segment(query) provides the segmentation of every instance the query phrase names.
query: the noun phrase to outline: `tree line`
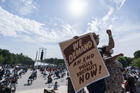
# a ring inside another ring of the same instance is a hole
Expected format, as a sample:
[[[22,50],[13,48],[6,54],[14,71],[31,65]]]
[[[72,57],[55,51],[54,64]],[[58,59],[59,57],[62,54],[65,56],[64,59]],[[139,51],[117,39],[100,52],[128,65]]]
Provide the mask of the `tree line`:
[[[22,54],[23,53],[18,54],[10,53],[9,50],[4,49],[0,49],[0,64],[12,64],[14,65],[18,64],[23,65],[33,65],[34,63],[34,61],[29,57]],[[134,57],[129,57],[125,56],[118,58],[118,61],[122,63],[123,67],[132,66],[139,67],[140,69],[140,50],[138,50],[134,52]],[[44,59],[43,62],[51,64],[60,65],[64,65],[64,59],[50,58],[46,58],[48,59]]]
[[[8,64],[17,65],[15,64],[24,65],[33,65],[34,61],[29,57],[28,56],[24,56],[22,53],[18,54],[10,53],[9,50],[4,49],[0,49],[0,64]]]
[[[140,68],[140,50],[136,50],[138,51],[135,51],[133,55],[135,56],[133,57],[126,57],[126,56],[118,58],[119,62],[121,62],[124,68],[125,67],[130,66],[134,66]]]
[[[33,65],[34,63],[34,61],[29,57],[22,54],[23,53],[18,54],[10,53],[9,50],[4,49],[0,49],[0,66],[1,64],[5,64],[20,65]],[[44,59],[43,62],[51,64],[60,65],[64,65],[64,60],[63,59],[51,58],[46,58],[48,59]]]

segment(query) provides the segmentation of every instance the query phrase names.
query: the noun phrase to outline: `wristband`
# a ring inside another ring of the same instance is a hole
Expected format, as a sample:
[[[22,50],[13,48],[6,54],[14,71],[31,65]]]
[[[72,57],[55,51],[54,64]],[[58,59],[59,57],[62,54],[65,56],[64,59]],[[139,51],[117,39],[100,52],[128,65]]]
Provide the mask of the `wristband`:
[[[113,36],[111,35],[109,35],[109,38],[113,38]]]

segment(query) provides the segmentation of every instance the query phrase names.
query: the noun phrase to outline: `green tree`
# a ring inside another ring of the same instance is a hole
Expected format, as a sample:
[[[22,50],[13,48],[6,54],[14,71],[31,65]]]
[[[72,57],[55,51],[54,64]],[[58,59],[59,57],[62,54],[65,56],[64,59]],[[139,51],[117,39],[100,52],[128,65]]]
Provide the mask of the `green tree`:
[[[140,68],[140,58],[135,58],[134,60],[133,58],[132,65]]]
[[[129,66],[132,62],[133,58],[127,57],[120,57],[119,56],[118,61],[122,63],[123,67],[125,67]]]
[[[4,61],[3,64],[9,64],[11,62],[11,58],[10,53],[8,50],[4,49],[1,51],[1,55],[4,57]]]
[[[139,50],[135,52],[134,53],[134,58],[140,58],[140,50]]]
[[[45,64],[46,63],[58,65],[64,65],[64,59],[51,58],[47,58],[49,59],[44,59]]]
[[[10,53],[8,50],[4,49],[0,49],[0,64],[11,64],[15,65],[16,64],[29,65],[33,65],[34,61],[30,58],[26,56],[25,56],[21,53],[22,54],[18,54]]]
[[[3,64],[4,60],[3,56],[1,54],[0,56],[0,64]]]

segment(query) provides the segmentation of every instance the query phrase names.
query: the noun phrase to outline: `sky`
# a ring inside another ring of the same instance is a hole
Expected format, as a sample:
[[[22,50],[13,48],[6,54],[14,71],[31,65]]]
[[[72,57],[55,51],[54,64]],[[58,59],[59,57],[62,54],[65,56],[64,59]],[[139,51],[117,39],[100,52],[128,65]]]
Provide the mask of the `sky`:
[[[121,53],[125,54],[123,56],[133,57],[133,53],[137,50],[140,50],[140,41],[139,43],[140,37],[140,0],[0,0],[0,48],[4,49],[8,49],[11,53],[21,53],[34,59],[36,55],[36,51],[40,48],[46,48],[46,58],[63,58],[59,45],[60,42],[73,38],[75,36],[79,36],[90,32],[94,32],[100,35],[100,42],[99,46],[108,45],[108,37],[106,33],[106,29],[111,29],[112,31],[113,37],[115,41],[114,55]]]

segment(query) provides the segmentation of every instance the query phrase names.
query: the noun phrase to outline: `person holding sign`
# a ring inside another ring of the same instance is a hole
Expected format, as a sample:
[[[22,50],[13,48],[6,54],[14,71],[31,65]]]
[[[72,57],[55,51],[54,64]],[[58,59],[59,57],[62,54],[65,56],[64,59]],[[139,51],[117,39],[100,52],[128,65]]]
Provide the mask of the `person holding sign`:
[[[73,37],[75,38],[61,43],[60,42],[61,49],[63,53],[64,57],[66,61],[66,66],[67,64],[68,68],[72,68],[68,71],[71,72],[74,68],[75,70],[75,72],[74,73],[72,71],[71,76],[72,77],[68,79],[68,93],[75,93],[74,91],[74,87],[76,92],[80,90],[78,89],[82,89],[82,87],[86,85],[86,87],[89,83],[94,82],[95,86],[94,89],[96,92],[94,93],[104,93],[106,87],[105,86],[105,82],[103,78],[110,76],[105,65],[104,64],[103,60],[97,48],[96,44],[96,42],[98,46],[99,40],[98,35],[90,33],[79,37],[77,36]],[[91,85],[91,92],[89,89],[89,93],[93,93],[92,91],[93,87]],[[77,77],[75,78],[73,80],[73,77]],[[100,87],[104,89],[99,89]],[[69,82],[69,81],[73,81],[74,82]],[[76,72],[78,73],[74,74]],[[76,81],[77,83],[77,84],[75,83]],[[82,92],[77,92],[80,93]],[[80,59],[77,59],[78,58]],[[75,61],[76,60],[78,61]],[[96,82],[97,81],[99,82]],[[98,90],[95,90],[96,89]]]
[[[103,57],[105,61],[105,63],[110,74],[110,76],[105,79],[106,83],[106,93],[121,93],[121,88],[122,90],[121,86],[121,82],[122,84],[123,78],[122,71],[121,71],[123,67],[122,68],[122,64],[116,59],[119,57],[124,55],[121,53],[112,57],[111,55],[113,52],[112,48],[114,48],[114,44],[115,46],[114,41],[111,33],[108,29],[107,31],[109,39],[109,43],[108,46],[110,46],[107,50],[106,48],[106,52],[104,52]]]
[[[103,79],[99,80],[87,86],[87,90],[88,88],[89,93],[105,93],[106,87],[105,81],[106,80]],[[103,57],[103,55],[111,49],[114,48],[114,39],[113,41],[111,30],[108,30],[106,31],[109,37],[109,42],[108,46],[103,47],[99,48],[98,49],[102,57]],[[99,43],[99,35],[94,34],[96,33],[91,33],[93,34],[94,41],[95,40],[97,46]],[[77,36],[73,37],[76,39],[79,37]]]
[[[71,39],[60,43],[61,50],[65,60],[66,65],[70,75],[70,79],[72,82],[71,86],[73,86],[75,92],[77,92],[86,86],[89,92],[90,93],[105,93],[106,87],[105,78],[109,76],[109,73],[106,66],[105,67],[105,62],[113,57],[108,58],[108,56],[105,60],[104,56],[113,48],[114,48],[114,39],[113,41],[111,30],[108,30],[106,31],[109,37],[109,42],[107,46],[99,48],[97,48],[97,46],[99,43],[99,35],[97,35],[94,33],[90,33],[77,37],[79,36],[74,37],[74,39]],[[72,93],[72,91],[68,91],[69,92],[67,93]],[[68,82],[68,90],[69,90],[69,84]]]
[[[95,82],[87,86],[87,88],[89,92],[90,93],[105,93],[106,87],[105,80],[103,79],[100,80]],[[114,48],[114,41],[112,37],[111,39],[110,37],[108,46],[103,47],[99,48],[98,49],[102,57],[103,57],[103,54],[107,51],[108,51],[112,48]],[[97,35],[94,33],[93,32],[93,36],[95,40],[97,45],[99,44],[99,35]],[[112,35],[111,30],[107,30],[108,37],[109,35],[111,38]]]
[[[114,47],[115,46],[114,41],[112,35],[112,33],[110,29],[106,30],[106,32],[107,33],[109,38],[109,42],[107,46],[104,46],[100,48],[98,48],[100,52],[100,53],[103,58],[105,62],[105,64],[111,64],[111,62],[113,63],[116,59],[117,58],[120,56],[123,56],[123,54],[119,54],[115,56],[111,57],[112,51],[112,50]],[[106,80],[107,81],[108,80],[109,82],[110,78],[107,79],[105,79],[105,81],[104,80],[104,79],[98,81],[89,85],[88,87],[87,85],[87,88],[89,92],[90,93],[105,93],[106,90],[106,93],[121,93],[119,92],[113,92],[113,90],[116,90],[114,86],[114,88],[111,88],[111,84],[110,86],[108,82],[105,83]],[[98,46],[99,42],[99,35],[97,35],[94,33],[93,32],[93,36]],[[110,69],[111,68],[113,68],[107,65],[107,67],[109,71],[110,72],[111,72]],[[112,76],[112,74],[115,74],[115,73],[109,73],[111,74],[110,76]],[[119,64],[119,62],[116,62],[116,64]],[[118,74],[120,71],[119,69],[119,71]],[[110,87],[110,92],[109,90]],[[120,67],[119,65],[118,67]]]

